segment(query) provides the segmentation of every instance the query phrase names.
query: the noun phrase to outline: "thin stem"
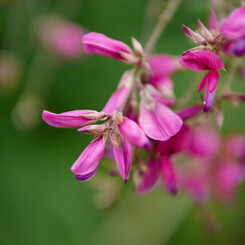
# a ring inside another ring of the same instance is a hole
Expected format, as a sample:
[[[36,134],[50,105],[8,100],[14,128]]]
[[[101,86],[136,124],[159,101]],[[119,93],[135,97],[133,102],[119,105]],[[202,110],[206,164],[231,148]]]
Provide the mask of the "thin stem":
[[[175,12],[181,1],[182,0],[170,0],[170,1],[159,16],[159,20],[152,33],[149,40],[146,45],[145,50],[145,54],[148,55],[152,50],[156,44],[161,34],[164,30],[169,22],[172,18]]]
[[[231,90],[231,84],[233,80],[234,76],[239,65],[239,60],[236,58],[235,58],[231,60],[231,65],[229,69],[226,83],[224,87],[223,94],[225,93],[229,93]]]

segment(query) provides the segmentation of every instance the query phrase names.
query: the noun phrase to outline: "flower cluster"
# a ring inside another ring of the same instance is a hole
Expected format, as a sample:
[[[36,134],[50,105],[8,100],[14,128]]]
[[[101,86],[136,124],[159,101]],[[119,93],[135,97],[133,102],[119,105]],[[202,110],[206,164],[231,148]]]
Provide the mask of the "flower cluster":
[[[134,170],[133,178],[136,192],[140,194],[148,193],[156,186],[160,178],[170,194],[176,194],[178,189],[185,191],[197,202],[203,202],[214,196],[224,200],[232,199],[237,185],[244,180],[245,148],[245,137],[240,135],[231,137],[224,140],[214,129],[214,124],[207,115],[213,112],[213,105],[217,101],[217,109],[220,101],[225,100],[230,101],[234,104],[245,99],[245,95],[225,89],[221,96],[215,99],[215,95],[219,85],[219,72],[226,71],[224,63],[220,57],[231,57],[235,59],[245,54],[245,7],[241,7],[219,22],[214,11],[210,13],[208,28],[198,19],[198,30],[194,32],[183,24],[184,33],[198,46],[184,52],[181,58],[165,54],[148,55],[136,39],[132,37],[132,48],[120,41],[112,39],[100,33],[89,33],[82,36],[83,49],[88,53],[107,56],[132,66],[129,70],[125,71],[120,80],[117,88],[101,111],[87,110],[75,110],[57,114],[47,111],[43,111],[43,121],[52,126],[62,128],[78,128],[78,132],[94,135],[94,139],[85,149],[73,165],[71,169],[77,180],[82,181],[88,180],[94,176],[104,155],[110,156],[118,167],[113,170],[113,174],[120,174],[125,183],[129,178],[131,170]],[[205,95],[197,104],[178,106],[174,93],[174,84],[172,80],[172,75],[186,68],[195,71],[207,71],[199,83],[198,93],[205,89]],[[171,107],[175,106],[175,112]]]

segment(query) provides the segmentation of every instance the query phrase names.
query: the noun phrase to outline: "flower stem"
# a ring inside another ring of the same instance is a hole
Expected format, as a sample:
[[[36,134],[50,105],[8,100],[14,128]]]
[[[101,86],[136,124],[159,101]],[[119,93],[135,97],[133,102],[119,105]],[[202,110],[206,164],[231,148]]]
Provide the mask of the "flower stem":
[[[156,44],[161,34],[164,30],[169,22],[172,18],[175,12],[181,1],[182,0],[170,0],[167,4],[167,5],[162,12],[159,17],[159,20],[152,33],[146,45],[145,50],[145,54],[148,55],[152,50]]]

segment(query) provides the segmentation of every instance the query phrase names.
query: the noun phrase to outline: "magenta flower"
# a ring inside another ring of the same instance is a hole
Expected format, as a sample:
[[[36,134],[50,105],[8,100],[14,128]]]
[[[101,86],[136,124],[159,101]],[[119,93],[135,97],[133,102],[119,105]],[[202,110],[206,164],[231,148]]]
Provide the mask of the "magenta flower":
[[[141,94],[141,96],[139,122],[140,125],[148,137],[156,140],[165,141],[171,137],[178,133],[183,123],[180,117],[169,108],[160,101],[154,97],[150,95],[149,91],[146,89],[144,89]]]
[[[188,51],[183,54],[179,61],[180,61],[181,65],[192,70],[196,71],[209,70],[209,73],[204,76],[199,85],[199,93],[205,86],[205,94],[204,111],[207,112],[210,110],[214,102],[216,90],[219,80],[219,74],[217,70],[220,69],[224,69],[224,66],[225,67],[223,62],[216,53],[206,50],[203,51],[193,52]]]
[[[245,7],[240,7],[232,12],[230,15],[228,15],[222,23],[221,26],[221,31],[224,36],[228,39],[233,40],[237,40],[245,36],[245,28],[244,30],[245,22]]]
[[[112,57],[112,58],[117,59],[126,63],[129,63],[129,60],[124,57],[127,56],[133,56],[133,53],[129,46],[122,42],[117,40],[112,39],[102,34],[92,32],[87,34],[82,37],[82,41],[84,48],[86,52],[91,54],[95,54]]]
[[[199,105],[193,105],[195,106],[190,106],[179,110],[175,112],[182,118],[182,120],[186,120],[198,114],[202,109],[203,108]]]
[[[181,70],[182,69],[179,63],[177,58],[173,56],[164,54],[160,54],[158,55],[153,55],[148,57],[148,61],[151,69],[151,76],[150,83],[164,95],[168,97],[173,97],[173,88],[174,88],[172,80],[170,79],[170,75]]]
[[[180,152],[188,148],[190,141],[190,131],[189,126],[183,125],[181,129],[177,134],[166,141],[158,141],[153,156],[150,160],[147,165],[147,171],[143,172],[138,168],[135,173],[134,180],[137,194],[145,194],[151,191],[155,187],[157,182],[159,178],[162,178],[164,184],[166,188],[170,194],[176,194],[177,190],[176,176],[175,171],[172,165],[171,158],[172,154]],[[159,156],[156,159],[155,156]]]
[[[52,16],[40,22],[39,33],[40,38],[44,46],[49,52],[58,57],[70,60],[77,59],[83,56],[84,52],[83,48],[81,44],[81,38],[86,32],[82,27],[78,25],[71,22],[66,21],[54,16]]]

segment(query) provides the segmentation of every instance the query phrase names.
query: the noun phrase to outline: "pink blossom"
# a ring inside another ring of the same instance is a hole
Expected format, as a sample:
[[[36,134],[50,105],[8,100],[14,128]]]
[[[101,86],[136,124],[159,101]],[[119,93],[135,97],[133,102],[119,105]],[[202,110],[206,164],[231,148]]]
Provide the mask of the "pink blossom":
[[[233,135],[229,137],[227,141],[226,150],[228,153],[229,154],[237,159],[242,162],[245,163],[245,136],[243,135]]]
[[[152,138],[153,139],[163,141],[167,140],[174,135],[177,134],[181,127],[183,122],[179,116],[166,106],[157,100],[151,97],[151,101],[147,101],[146,97],[141,100],[140,106],[140,110],[139,123],[142,128],[148,137]]]
[[[237,9],[236,9],[229,15],[228,15],[222,23],[221,26],[221,31],[224,36],[228,39],[233,40],[237,40],[245,36],[245,27],[244,29],[245,23],[245,7],[241,7]]]
[[[219,33],[220,31],[220,26],[218,21],[216,15],[215,11],[212,8],[210,11],[210,15],[208,20],[208,24],[209,28],[211,31],[211,32],[215,32]]]
[[[195,106],[190,106],[179,110],[175,112],[183,119],[181,120],[186,120],[194,116],[199,113],[202,109],[202,107],[198,105],[193,105]]]
[[[219,152],[221,145],[221,143],[219,135],[212,129],[207,127],[203,127],[199,126],[192,129],[192,136],[189,148],[189,152],[193,155],[199,158],[206,159],[204,158],[209,159],[213,157]]]
[[[63,20],[58,17],[52,16],[47,18],[40,22],[39,30],[39,35],[42,42],[44,46],[48,51],[54,55],[62,58],[71,60],[79,58],[83,56],[84,52],[83,48],[81,44],[81,38],[86,32],[82,27],[74,23]]]
[[[195,52],[189,51],[184,52],[182,57],[180,59],[180,64],[189,69],[196,71],[209,70],[213,70],[224,69],[225,67],[224,63],[223,62],[217,54],[211,51],[205,50],[203,51],[199,51]]]
[[[122,54],[125,53],[131,55],[133,54],[131,49],[124,43],[123,42],[112,39],[102,34],[98,33],[91,32],[83,36],[82,41],[84,48],[87,53],[108,56],[122,61],[128,63],[128,60],[125,59]]]
[[[168,97],[173,97],[173,88],[174,88],[172,80],[170,79],[170,75],[181,70],[182,69],[176,57],[170,55],[160,54],[158,55],[153,55],[148,57],[148,61],[151,69],[151,76],[150,83],[155,87],[164,95]]]

